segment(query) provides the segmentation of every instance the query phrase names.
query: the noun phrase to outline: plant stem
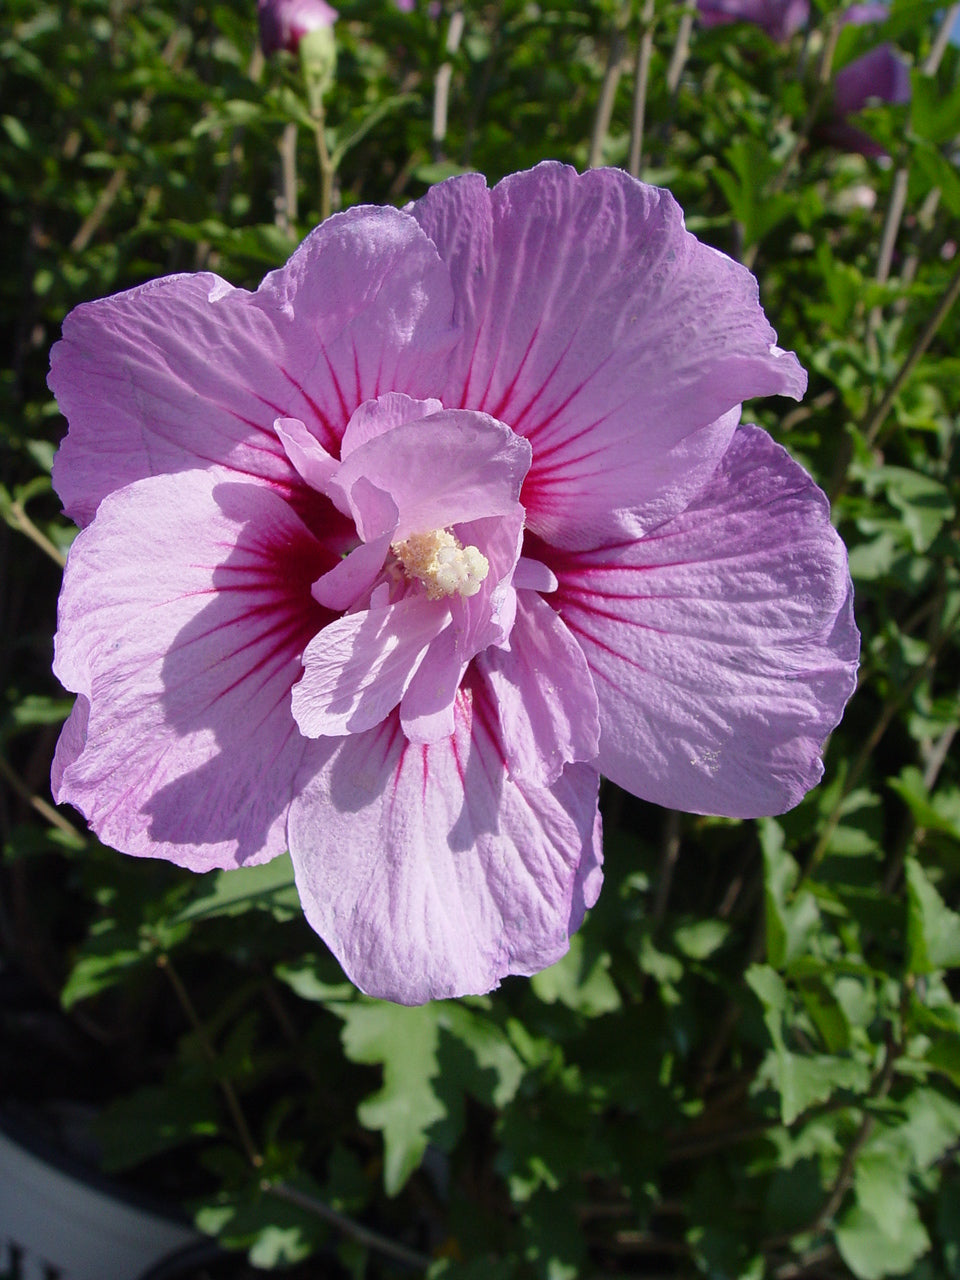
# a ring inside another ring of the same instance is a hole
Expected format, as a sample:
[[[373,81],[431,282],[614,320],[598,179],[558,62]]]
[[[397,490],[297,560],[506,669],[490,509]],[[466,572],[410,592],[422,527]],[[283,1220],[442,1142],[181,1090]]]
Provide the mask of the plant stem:
[[[453,67],[452,58],[458,50],[464,29],[465,20],[463,10],[457,7],[451,15],[445,45],[447,57],[438,70],[435,77],[432,123],[432,135],[433,157],[435,162],[443,159],[448,120],[449,94]]]
[[[66,557],[31,520],[22,504],[19,500],[12,500],[5,514],[8,523],[14,528],[29,538],[54,561],[62,568],[66,565]]]
[[[30,789],[18,776],[4,758],[0,755],[0,774],[17,794],[23,799],[51,825],[72,838],[82,840],[82,833],[43,798],[32,793]]]
[[[179,1003],[196,1036],[202,1052],[215,1072],[218,1084],[232,1119],[245,1155],[253,1168],[258,1169],[263,1166],[263,1159],[254,1142],[232,1083],[218,1068],[218,1055],[202,1023],[183,982],[167,953],[161,953],[156,960],[157,966],[167,975]]]
[[[384,1236],[363,1226],[316,1198],[284,1182],[274,1182],[265,1178],[260,1185],[262,1191],[314,1213],[363,1246],[377,1251],[401,1263],[419,1270],[426,1270],[431,1264],[430,1258],[395,1242]]]
[[[960,267],[958,267],[937,305],[877,407],[869,415],[861,429],[868,445],[874,443],[900,390],[929,346],[960,293]]]
[[[922,65],[922,70],[925,75],[933,75],[939,67],[946,50],[952,32],[960,15],[960,3],[954,3],[945,11],[938,31],[927,57]]]
[[[71,241],[69,247],[71,253],[80,254],[85,250],[125,184],[129,174],[128,168],[117,168],[111,175],[92,210],[85,219]],[[183,28],[177,28],[169,37],[160,55],[162,63],[176,71],[182,68],[189,44],[189,33]],[[148,108],[156,92],[155,87],[149,86],[131,108],[131,126],[134,133],[139,133],[148,117]]]
[[[643,143],[646,99],[650,64],[653,46],[654,22],[654,0],[645,0],[640,19],[642,30],[638,51],[636,66],[628,172],[635,177],[639,178]]]
[[[807,865],[793,890],[794,897],[811,877],[822,860],[842,814],[842,807],[859,780],[877,746],[898,713],[906,703],[922,680],[932,671],[941,648],[949,640],[960,617],[960,612],[956,612],[933,640],[927,656],[897,693],[886,705],[846,775],[840,794],[823,826],[821,834]]]
[[[906,204],[908,187],[909,171],[905,166],[896,171],[892,185],[890,202],[888,206],[878,257],[876,279],[878,283],[883,284],[888,280],[892,263],[896,239]],[[882,308],[876,307],[875,312],[882,312]]]
[[[330,215],[332,208],[334,168],[327,145],[325,130],[324,110],[322,104],[316,106],[313,111],[320,178],[320,222],[325,221]]]
[[[827,28],[823,49],[818,67],[815,88],[806,115],[799,129],[794,142],[782,166],[766,186],[764,194],[768,196],[780,193],[785,188],[797,161],[807,144],[810,133],[826,94],[830,79],[835,52],[841,28],[839,17],[835,16]],[[741,260],[748,269],[752,268],[759,249],[759,242],[748,247]]]
[[[680,851],[680,814],[674,810],[668,810],[665,818],[660,867],[657,882],[657,891],[651,914],[651,924],[654,934],[664,919],[673,876]]]
[[[889,278],[895,247],[906,205],[909,177],[909,165],[901,165],[895,174],[878,256],[876,275],[877,282],[883,285]],[[939,67],[956,20],[960,13],[960,3],[956,3],[947,10],[941,21],[940,27],[929,52],[921,67],[924,76],[933,76]],[[868,322],[868,341],[873,342],[874,335],[882,320],[882,308],[879,304],[871,310]]]
[[[298,123],[292,119],[284,126],[279,147],[281,159],[282,187],[283,194],[281,203],[282,227],[292,238],[296,238],[296,226],[298,214],[297,175],[297,157]]]
[[[349,1218],[317,1198],[280,1181],[262,1178],[259,1184],[261,1191],[287,1201],[314,1214],[357,1242],[409,1266],[425,1271],[432,1259],[403,1246]],[[256,1172],[263,1168],[264,1160],[254,1141],[232,1082],[218,1068],[218,1054],[168,953],[164,952],[157,956],[156,964],[168,977],[178,1002],[195,1034],[202,1053],[214,1070],[222,1094],[248,1162]]]
[[[926,233],[930,233],[941,197],[940,187],[933,187],[926,196],[917,215],[918,226]],[[915,244],[905,261],[900,277],[903,286],[911,284],[915,279],[921,260],[921,252]],[[896,307],[899,312],[906,308],[906,297],[897,300]],[[960,146],[960,137],[954,141]]]
[[[689,56],[691,35],[694,21],[694,13],[692,9],[686,9],[682,15],[666,76],[666,87],[671,97],[677,92],[684,67]]]
[[[588,156],[588,168],[597,168],[603,163],[603,148],[610,126],[617,89],[622,72],[627,43],[624,29],[630,15],[630,7],[628,3],[623,7],[614,24],[611,34],[607,62],[596,111]]]

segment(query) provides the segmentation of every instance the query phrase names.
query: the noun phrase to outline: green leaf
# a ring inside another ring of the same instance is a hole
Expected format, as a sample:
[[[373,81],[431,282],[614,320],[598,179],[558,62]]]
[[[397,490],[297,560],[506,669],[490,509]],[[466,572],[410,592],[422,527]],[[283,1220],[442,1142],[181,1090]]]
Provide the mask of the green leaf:
[[[215,1089],[191,1082],[171,1081],[161,1086],[149,1086],[114,1101],[98,1116],[95,1125],[103,1166],[109,1171],[126,1169],[164,1151],[218,1132],[219,1104]]]
[[[946,907],[941,897],[927,877],[920,863],[915,858],[907,858],[905,867],[908,895],[907,942],[909,972],[916,974],[928,974],[940,969],[960,967],[960,915]]]
[[[438,1015],[436,1003],[410,1008],[382,1003],[362,1002],[337,1010],[344,1022],[342,1037],[344,1052],[352,1062],[383,1065],[383,1087],[359,1105],[358,1117],[365,1127],[383,1132],[385,1148],[384,1185],[388,1195],[396,1195],[419,1164],[428,1144],[430,1130],[448,1115],[447,1103],[438,1096],[434,1083],[438,1074]]]
[[[29,150],[32,144],[29,134],[19,118],[5,114],[0,117],[0,123],[12,143],[18,148],[25,151]]]
[[[659,949],[655,944],[648,928],[645,927],[640,940],[638,955],[638,963],[641,970],[657,982],[661,997],[666,1004],[677,1004],[680,998],[676,986],[683,977],[683,964],[677,957]]]
[[[873,1141],[860,1152],[855,1166],[854,1185],[858,1202],[871,1217],[884,1224],[884,1229],[895,1238],[907,1227],[912,1206],[910,1192],[910,1165],[908,1154],[890,1133],[885,1133],[881,1141]]]
[[[955,216],[960,216],[960,178],[955,167],[933,146],[918,143],[913,150],[913,159],[916,167],[924,177],[929,189],[936,188],[940,191],[943,204]]]
[[[616,1011],[621,1005],[620,995],[609,973],[610,955],[604,952],[588,953],[582,934],[578,933],[571,938],[569,951],[561,960],[532,977],[530,985],[539,999],[548,1004],[558,1001],[589,1018]]]
[[[946,1035],[941,1034],[931,1044],[924,1056],[924,1061],[936,1071],[944,1075],[960,1089],[960,1035]]]
[[[908,1096],[902,1105],[906,1118],[896,1132],[908,1145],[917,1170],[927,1170],[948,1151],[960,1138],[960,1105],[933,1088],[916,1087]]]
[[[859,1059],[828,1054],[799,1054],[788,1049],[784,1036],[784,1028],[790,1009],[790,993],[783,979],[769,966],[751,965],[745,976],[748,984],[758,997],[764,1009],[764,1019],[774,1047],[764,1060],[756,1081],[757,1088],[768,1085],[780,1095],[780,1111],[783,1124],[790,1125],[809,1108],[830,1098],[838,1088],[863,1091],[868,1085],[870,1077],[869,1065]]]
[[[383,100],[364,114],[363,118],[347,133],[339,137],[331,152],[331,162],[336,168],[350,149],[360,142],[362,138],[388,115],[406,106],[415,100],[410,94],[400,94]],[[457,172],[466,172],[469,170],[461,170],[458,167]]]
[[[761,239],[793,211],[796,198],[781,192],[772,194],[763,190],[767,182],[777,171],[777,166],[771,157],[769,148],[758,139],[750,137],[740,137],[723,152],[730,169],[714,169],[713,176],[723,192],[731,211],[742,227],[745,246],[750,246]]]
[[[253,1266],[271,1269],[299,1262],[313,1254],[326,1237],[329,1230],[322,1221],[308,1210],[254,1186],[235,1193],[221,1193],[214,1202],[204,1205],[196,1211],[195,1220],[198,1228],[208,1234],[217,1236],[225,1248],[247,1248]],[[316,1196],[317,1190],[307,1179],[295,1179],[294,1184],[304,1183],[303,1189]]]
[[[263,107],[260,102],[241,99],[234,99],[221,103],[192,126],[191,135],[195,140],[212,131],[216,131],[229,127],[248,126],[258,120],[263,114]]]
[[[871,582],[890,574],[898,558],[902,553],[902,538],[890,531],[884,531],[868,541],[862,542],[850,549],[849,564],[851,575],[855,581]]]
[[[939,790],[931,796],[924,782],[921,771],[913,766],[905,766],[898,777],[887,781],[887,785],[907,803],[918,827],[928,830],[939,831],[960,841],[960,793],[954,788]]]
[[[795,979],[799,995],[827,1050],[833,1054],[846,1052],[850,1048],[851,1028],[844,1008],[831,986],[818,974]]]
[[[774,819],[764,819],[757,825],[763,855],[765,895],[767,955],[771,965],[778,970],[788,969],[791,963],[809,952],[811,939],[818,930],[820,917],[816,901],[811,892],[805,888],[791,899],[791,894],[799,878],[799,866],[785,848],[783,828]]]
[[[448,1079],[452,1085],[458,1076],[469,1093],[479,1101],[494,1108],[502,1108],[512,1100],[516,1093],[524,1073],[523,1065],[505,1032],[497,1024],[465,1004],[444,1003],[441,1009],[440,1024],[441,1031],[440,1050],[441,1067],[450,1072]],[[455,1041],[461,1061],[454,1068],[449,1043]]]
[[[525,1257],[534,1264],[537,1274],[545,1280],[577,1280],[581,1275],[586,1252],[584,1236],[578,1217],[578,1199],[571,1189],[564,1188],[559,1191],[538,1190],[525,1205],[522,1221],[525,1239]]]
[[[111,919],[93,929],[79,952],[61,993],[61,1003],[66,1010],[81,1000],[89,998],[122,981],[134,971],[144,966],[153,956],[136,933],[118,928]]]
[[[388,1195],[395,1196],[418,1166],[430,1140],[449,1148],[462,1127],[463,1098],[466,1091],[489,1105],[503,1106],[513,1097],[523,1072],[523,1066],[501,1028],[483,1019],[467,1006],[440,1001],[413,1008],[366,1000],[332,1008],[343,1021],[342,1039],[345,1053],[351,1061],[383,1066],[383,1086],[360,1104],[357,1115],[364,1126],[384,1133],[384,1185]]]
[[[70,698],[57,698],[36,694],[28,694],[13,705],[0,722],[0,740],[8,739],[25,730],[39,726],[62,723],[70,713],[74,700]]]
[[[785,982],[773,968],[764,965],[754,964],[749,967],[745,974],[745,980],[763,1005],[767,1024],[771,1026],[771,1017],[779,1035],[780,1016],[787,1007],[789,999],[789,994]]]
[[[845,1213],[835,1228],[836,1243],[842,1257],[859,1280],[880,1280],[883,1276],[904,1274],[930,1248],[930,1240],[912,1201],[908,1200],[896,1235],[889,1233],[886,1223],[876,1218],[859,1203]]]
[[[253,909],[268,910],[278,920],[297,918],[301,911],[289,855],[285,854],[267,863],[252,867],[213,872],[204,877],[198,896],[170,917],[170,924],[181,924],[215,917],[239,915]]]
[[[355,988],[343,978],[342,973],[331,957],[321,954],[304,956],[297,962],[278,965],[274,972],[279,979],[284,982],[302,999],[322,1003],[349,1001],[355,994]]]
[[[935,75],[928,75],[917,69],[911,71],[911,99],[910,118],[912,131],[926,141],[938,144],[951,142],[960,132],[960,83],[956,83],[946,90]]]
[[[777,1056],[777,1076],[781,1098],[780,1106],[782,1122],[789,1126],[810,1107],[827,1101],[839,1088],[862,1093],[869,1085],[870,1074],[868,1064],[853,1059],[826,1055],[799,1055],[781,1048]]]
[[[910,535],[914,550],[921,553],[928,551],[946,521],[953,517],[955,508],[948,489],[944,484],[918,471],[896,466],[881,466],[873,469],[868,482],[871,489],[882,486],[890,503],[901,513],[903,524]]]
[[[722,947],[730,933],[730,926],[725,921],[708,919],[688,924],[680,925],[673,931],[673,938],[678,950],[692,960],[706,960]]]

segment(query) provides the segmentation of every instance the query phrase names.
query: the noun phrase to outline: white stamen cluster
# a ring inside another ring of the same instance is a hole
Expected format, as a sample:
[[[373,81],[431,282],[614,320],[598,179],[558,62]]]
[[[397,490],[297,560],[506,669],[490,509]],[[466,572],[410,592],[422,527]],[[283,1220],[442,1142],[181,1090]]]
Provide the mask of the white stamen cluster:
[[[433,600],[452,595],[470,597],[478,593],[489,571],[489,562],[476,546],[462,546],[452,533],[445,529],[438,529],[425,533],[418,533],[392,545],[391,549],[399,561],[408,577],[417,579],[426,586],[428,598]]]

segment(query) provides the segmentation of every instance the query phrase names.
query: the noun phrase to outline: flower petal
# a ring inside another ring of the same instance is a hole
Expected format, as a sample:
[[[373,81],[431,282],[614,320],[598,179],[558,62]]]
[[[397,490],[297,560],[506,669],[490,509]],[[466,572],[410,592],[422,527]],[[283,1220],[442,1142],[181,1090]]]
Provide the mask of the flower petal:
[[[336,459],[329,454],[301,421],[295,418],[283,417],[275,420],[274,429],[290,462],[304,481],[317,491],[325,493],[330,479],[335,473],[339,465]]]
[[[852,591],[844,548],[829,522],[828,502],[807,474],[761,430],[747,426],[738,432],[713,481],[689,509],[642,541],[552,559],[560,584],[555,600],[566,623],[580,643],[593,674],[600,703],[601,737],[598,768],[615,782],[643,798],[688,811],[747,817],[780,812],[794,806],[823,773],[819,752],[855,685],[859,640],[852,616]]]
[[[508,649],[491,647],[478,656],[478,667],[489,683],[494,703],[498,708],[502,736],[512,779],[544,787],[554,782],[566,764],[578,761],[593,762],[597,759],[600,729],[597,693],[582,650],[557,613],[533,591],[519,592],[517,611]]]
[[[397,392],[387,392],[376,399],[366,401],[357,408],[351,417],[343,436],[341,444],[341,458],[345,458],[359,445],[400,425],[427,417],[442,410],[441,401],[434,399],[418,400]]]
[[[542,562],[521,556],[517,564],[513,577],[513,584],[517,590],[525,589],[547,594],[557,591],[558,581],[552,571]]]
[[[809,16],[809,0],[697,0],[701,22],[708,27],[731,22],[742,21],[753,22],[764,30],[772,39],[783,42],[807,23]]]
[[[348,609],[363,597],[371,588],[382,570],[390,545],[391,534],[388,532],[368,543],[363,543],[338,562],[312,586],[312,593],[315,600],[332,611],[341,612]]]
[[[523,513],[518,504],[515,512],[502,517],[491,517],[468,521],[453,527],[462,545],[476,545],[488,560],[489,572],[476,595],[453,601],[454,622],[457,629],[457,653],[465,662],[491,644],[503,643],[511,631],[516,610],[515,592],[512,586],[512,574],[518,561],[523,535]]]
[[[429,645],[450,621],[449,609],[439,601],[432,601],[417,593],[389,605],[350,614],[333,621],[311,640],[303,654],[303,675],[293,689],[292,710],[301,732],[311,738],[359,733],[380,723],[399,703]]]
[[[388,491],[374,483],[361,473],[354,479],[346,496],[350,513],[354,520],[357,532],[364,541],[373,543],[385,537],[389,540],[396,536],[399,520],[399,513],[396,502]],[[335,481],[331,486],[331,493],[335,494],[338,488]]]
[[[272,426],[277,417],[299,418],[327,451],[335,454],[348,419],[358,404],[389,389],[430,396],[436,367],[453,342],[451,285],[436,250],[411,217],[391,209],[357,209],[332,217],[306,239],[283,268],[267,276],[256,293],[235,288],[211,273],[173,276],[76,308],[64,321],[63,338],[52,350],[49,384],[71,426],[55,462],[54,481],[68,513],[81,524],[89,522],[104,494],[145,476],[219,464],[280,485],[298,484]]]
[[[324,553],[282,498],[262,485],[232,483],[231,473],[213,469],[145,479],[104,498],[94,522],[77,538],[69,554],[61,598],[55,669],[63,684],[81,695],[64,731],[54,770],[55,797],[80,809],[103,841],[130,854],[164,857],[196,870],[265,861],[285,849],[285,819],[297,772],[310,745],[300,737],[290,711],[290,688],[299,674],[302,648],[328,615],[311,601],[310,584],[324,565]]]
[[[451,269],[463,337],[436,393],[447,406],[463,404],[507,422],[533,444],[534,459],[522,496],[531,530],[559,546],[594,547],[624,527],[617,510],[630,507],[645,530],[683,509],[713,472],[736,426],[736,408],[747,397],[779,393],[800,397],[807,381],[795,358],[774,346],[775,336],[757,302],[757,283],[747,270],[685,232],[681,212],[669,193],[642,184],[617,170],[595,170],[581,175],[560,164],[546,163],[507,178],[491,191],[475,176],[440,183],[411,208]]]
[[[330,946],[353,981],[367,993],[409,1004],[491,990],[507,973],[531,974],[556,961],[567,949],[572,918],[579,924],[585,900],[595,895],[598,862],[597,775],[588,766],[569,767],[551,789],[522,788],[507,777],[494,713],[481,690],[464,689],[456,700],[454,736],[429,746],[408,744],[395,717],[363,735],[343,739],[329,759],[304,785],[290,812],[289,839],[299,893],[309,922]],[[586,863],[586,886],[578,871]]]
[[[458,335],[452,322],[453,300],[449,274],[433,245],[410,216],[395,209],[367,206],[333,215],[308,235],[283,267],[266,275],[255,296],[256,304],[272,320],[284,353],[284,370],[293,385],[308,389],[317,414],[339,443],[350,416],[361,403],[395,391],[423,401],[435,397],[436,369],[443,364]],[[328,439],[321,430],[319,437],[327,447]],[[312,420],[296,412],[310,426]]]
[[[430,645],[403,696],[400,706],[401,725],[406,738],[413,743],[433,743],[454,733],[454,705],[457,692],[467,664],[458,655],[455,626],[450,625]]]
[[[332,484],[349,494],[360,479],[390,494],[400,512],[395,538],[399,539],[485,516],[514,514],[522,483],[530,461],[530,445],[502,423],[483,414],[457,410],[440,412],[427,419],[402,424],[357,446],[343,462]]]
[[[210,273],[166,277],[117,295],[79,306],[64,320],[62,340],[53,347],[48,383],[71,426],[54,462],[54,482],[68,514],[82,526],[90,521],[104,495],[146,476],[224,463],[243,474],[289,484],[292,471],[271,425],[278,416],[306,417],[310,408],[285,382],[268,353],[275,343],[268,320],[248,304],[251,296]]]

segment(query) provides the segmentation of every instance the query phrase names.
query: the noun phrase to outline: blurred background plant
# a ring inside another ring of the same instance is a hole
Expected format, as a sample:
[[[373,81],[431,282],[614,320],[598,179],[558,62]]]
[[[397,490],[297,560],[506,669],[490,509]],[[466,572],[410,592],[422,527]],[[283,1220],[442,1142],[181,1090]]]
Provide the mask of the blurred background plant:
[[[303,1275],[388,1276],[424,1272],[457,1280],[644,1276],[933,1278],[960,1277],[960,769],[958,765],[960,418],[960,50],[947,40],[960,6],[913,0],[773,20],[760,4],[722,6],[732,21],[710,26],[675,0],[338,3],[335,79],[310,101],[294,54],[261,55],[254,1],[6,0],[0,47],[0,321],[9,362],[0,379],[0,841],[0,1068],[4,1103],[63,1125],[65,1104],[89,1118],[103,1167],[187,1207],[200,1227],[259,1267],[303,1266]],[[695,233],[754,268],[769,316],[812,374],[805,403],[747,409],[820,478],[849,547],[864,645],[860,689],[827,749],[825,782],[789,815],[754,823],[675,815],[605,789],[607,888],[563,962],[530,981],[512,979],[490,997],[404,1009],[358,996],[301,918],[288,862],[204,877],[122,857],[88,837],[77,814],[52,808],[46,782],[58,726],[70,708],[49,672],[60,566],[74,530],[61,518],[48,473],[63,424],[44,385],[48,350],[72,305],[173,271],[205,268],[252,287],[326,211],[363,202],[405,203],[445,176],[475,167],[492,181],[544,158],[619,165],[674,190]],[[881,47],[900,69],[852,102],[843,81]]]

